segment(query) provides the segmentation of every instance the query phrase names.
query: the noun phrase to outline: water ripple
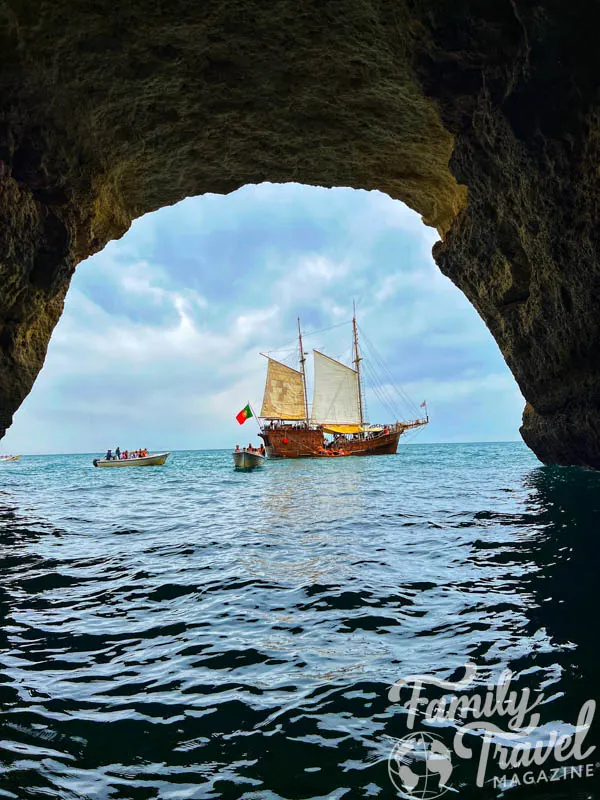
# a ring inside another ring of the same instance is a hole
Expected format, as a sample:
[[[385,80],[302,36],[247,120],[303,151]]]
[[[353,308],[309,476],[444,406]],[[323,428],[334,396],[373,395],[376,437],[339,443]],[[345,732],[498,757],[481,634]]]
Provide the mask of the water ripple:
[[[596,638],[588,623],[595,594],[600,475],[540,467],[522,445],[402,447],[399,457],[271,463],[257,474],[234,473],[226,453],[176,453],[161,470],[94,471],[87,456],[30,457],[2,469],[0,499],[0,700],[3,710],[0,749],[0,798],[261,798],[386,798],[395,796],[387,774],[387,757],[395,737],[406,733],[406,713],[387,699],[388,686],[406,674],[427,672],[450,680],[472,659],[487,680],[509,667],[517,673],[519,685],[547,692],[542,721],[574,722],[583,699],[595,696]],[[474,767],[458,774],[460,797],[495,796],[475,787]],[[563,787],[529,787],[528,798],[560,797]],[[599,797],[590,781],[581,784],[582,797]]]

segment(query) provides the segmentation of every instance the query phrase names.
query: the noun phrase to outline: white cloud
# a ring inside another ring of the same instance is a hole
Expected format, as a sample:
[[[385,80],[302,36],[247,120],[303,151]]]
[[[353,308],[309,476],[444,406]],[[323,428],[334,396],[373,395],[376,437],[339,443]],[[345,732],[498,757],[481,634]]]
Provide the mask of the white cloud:
[[[302,301],[311,300],[321,306],[327,302],[327,293],[347,276],[350,270],[350,264],[345,261],[336,262],[331,259],[318,254],[311,253],[307,254],[297,254],[285,260],[283,264],[278,264],[276,268],[278,272],[283,272],[281,278],[274,282],[272,289],[274,296],[284,308],[297,307]]]
[[[235,332],[238,337],[248,337],[259,333],[264,336],[269,333],[273,322],[278,317],[278,306],[271,307],[247,312],[238,316],[235,321]]]
[[[478,398],[487,395],[495,396],[509,394],[518,399],[523,406],[524,401],[516,383],[510,374],[502,372],[478,376],[463,377],[452,380],[438,381],[434,379],[409,383],[404,387],[411,397],[426,399],[430,405],[441,404],[448,402],[456,403]]]

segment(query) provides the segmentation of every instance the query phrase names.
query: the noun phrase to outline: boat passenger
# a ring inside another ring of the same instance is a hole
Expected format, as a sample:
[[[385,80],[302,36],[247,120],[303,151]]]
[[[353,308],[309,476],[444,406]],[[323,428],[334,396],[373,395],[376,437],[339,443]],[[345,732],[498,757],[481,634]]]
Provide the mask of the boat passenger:
[[[116,459],[119,459],[121,454],[120,448],[118,445],[115,451],[115,455]]]
[[[264,444],[261,444],[259,451],[260,451],[261,455],[265,456],[265,449]]]
[[[240,452],[240,448],[239,444],[236,444],[235,448],[235,452]]]
[[[106,456],[106,460],[112,460],[112,450],[108,448]]]

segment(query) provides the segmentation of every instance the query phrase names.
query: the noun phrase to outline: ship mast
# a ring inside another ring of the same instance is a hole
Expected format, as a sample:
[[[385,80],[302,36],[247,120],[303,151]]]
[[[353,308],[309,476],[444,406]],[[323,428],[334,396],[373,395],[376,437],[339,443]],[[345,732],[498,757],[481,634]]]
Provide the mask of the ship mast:
[[[353,334],[354,362],[356,371],[358,390],[359,410],[360,416],[361,430],[364,424],[364,417],[362,391],[360,368],[360,363],[361,359],[359,349],[357,324],[356,321],[356,313],[355,304],[353,301]]]
[[[309,423],[308,413],[307,392],[306,380],[305,365],[306,358],[303,348],[302,334],[301,331],[300,318],[298,316],[299,353],[303,384],[305,419],[307,427]]]

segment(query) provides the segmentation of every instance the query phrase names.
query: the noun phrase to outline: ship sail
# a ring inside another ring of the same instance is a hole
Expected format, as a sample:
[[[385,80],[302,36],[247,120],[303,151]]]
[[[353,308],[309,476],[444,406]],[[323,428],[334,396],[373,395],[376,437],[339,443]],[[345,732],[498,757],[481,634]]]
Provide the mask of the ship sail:
[[[421,417],[415,406],[416,418],[402,421],[390,403],[390,396],[387,385],[374,386],[374,391],[379,401],[390,408],[395,420],[387,424],[369,424],[362,385],[363,363],[372,378],[372,370],[368,361],[364,361],[359,347],[358,328],[355,314],[352,320],[354,369],[314,349],[314,367],[312,413],[308,414],[305,362],[302,331],[298,319],[298,345],[300,369],[295,369],[269,357],[265,390],[259,422],[260,432],[268,458],[287,458],[336,457],[396,454],[400,437],[427,424],[429,416]],[[367,342],[369,353],[374,349]],[[374,358],[378,363],[380,359],[375,353]],[[333,435],[329,442],[325,435]],[[262,425],[261,420],[267,420],[268,424]]]
[[[295,420],[302,420],[307,418],[303,378],[302,373],[268,357],[268,366],[266,382],[261,412],[260,416],[268,419]]]
[[[311,420],[313,424],[355,426],[358,431],[361,426],[358,377],[356,371],[314,349],[314,386],[312,412]]]

